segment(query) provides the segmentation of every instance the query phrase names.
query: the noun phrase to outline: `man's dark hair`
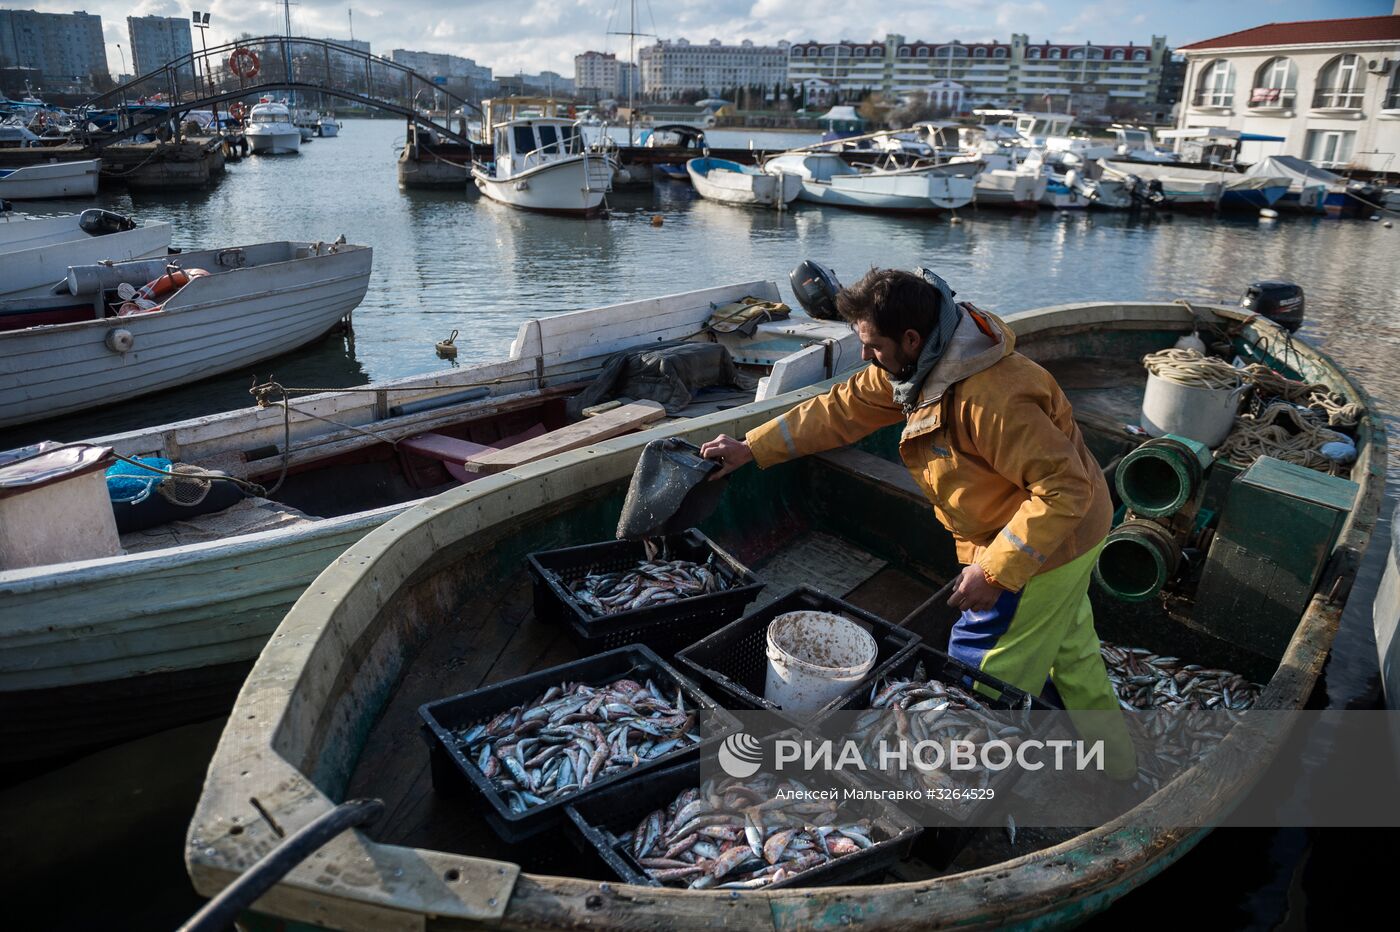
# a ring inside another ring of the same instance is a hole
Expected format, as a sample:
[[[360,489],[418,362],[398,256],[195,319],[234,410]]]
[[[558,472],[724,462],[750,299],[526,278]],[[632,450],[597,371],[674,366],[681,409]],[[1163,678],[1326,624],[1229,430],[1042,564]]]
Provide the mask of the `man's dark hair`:
[[[842,289],[836,296],[836,308],[842,318],[853,325],[863,321],[870,323],[879,335],[897,340],[909,329],[915,330],[926,341],[938,321],[942,308],[942,294],[920,275],[898,269],[872,269],[855,284]]]

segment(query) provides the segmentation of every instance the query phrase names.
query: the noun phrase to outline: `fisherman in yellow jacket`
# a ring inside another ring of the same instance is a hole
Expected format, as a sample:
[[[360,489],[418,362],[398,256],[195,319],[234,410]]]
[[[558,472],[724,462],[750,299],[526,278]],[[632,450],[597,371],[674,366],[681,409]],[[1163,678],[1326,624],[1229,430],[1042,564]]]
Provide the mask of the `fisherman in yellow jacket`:
[[[953,657],[1032,694],[1047,693],[1069,710],[1120,710],[1102,660],[1087,591],[1093,566],[1111,525],[1112,504],[1101,469],[1087,449],[1066,397],[1049,372],[1014,350],[1015,335],[999,318],[956,301],[948,285],[932,272],[877,269],[835,295],[836,311],[854,326],[870,365],[829,391],[748,432],[744,441],[722,435],[701,447],[702,456],[723,461],[722,475],[753,460],[762,467],[851,444],[883,427],[905,421],[899,445],[900,456],[954,538],[963,568],[948,604],[962,610],[948,648]],[[1121,716],[1098,714],[1079,728],[1085,738],[1105,738],[1106,774],[1119,780],[1136,774],[1136,759]]]

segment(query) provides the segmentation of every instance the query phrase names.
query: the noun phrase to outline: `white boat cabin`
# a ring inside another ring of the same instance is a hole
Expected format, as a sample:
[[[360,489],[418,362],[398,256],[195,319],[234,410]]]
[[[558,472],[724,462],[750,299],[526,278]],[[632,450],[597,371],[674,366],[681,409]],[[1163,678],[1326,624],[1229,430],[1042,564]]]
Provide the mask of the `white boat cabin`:
[[[509,98],[501,101],[484,100],[483,109],[492,132],[497,178],[513,176],[548,163],[583,154],[586,148],[578,122],[570,116],[560,116],[561,103],[550,98]]]

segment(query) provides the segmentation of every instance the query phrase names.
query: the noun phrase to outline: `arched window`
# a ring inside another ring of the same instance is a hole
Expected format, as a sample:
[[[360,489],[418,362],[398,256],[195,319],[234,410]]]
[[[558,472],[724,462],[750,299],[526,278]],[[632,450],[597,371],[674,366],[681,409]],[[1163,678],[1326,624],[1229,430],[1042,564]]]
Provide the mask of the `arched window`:
[[[910,57],[911,51],[909,47],[905,46],[899,47],[897,55],[901,58],[905,58]]]
[[[883,57],[884,48],[876,46],[878,47],[871,48],[869,53],[871,57]]]
[[[1041,49],[1037,47],[1028,49],[1026,56],[1029,59],[1041,59]]]
[[[1112,53],[1111,57],[1113,61],[1121,61],[1125,60],[1125,53],[1123,49],[1115,49]]]
[[[1346,109],[1360,109],[1364,92],[1365,72],[1361,58],[1354,54],[1344,54],[1331,59],[1319,73],[1313,106],[1317,108]]]
[[[1234,67],[1226,59],[1216,59],[1208,64],[1201,74],[1194,103],[1196,106],[1225,108],[1233,105],[1234,75]]]
[[[1386,97],[1383,105],[1386,110],[1400,110],[1400,68],[1396,68],[1393,73],[1388,87]]]
[[[929,48],[925,46],[922,46],[917,50],[916,57],[921,58],[925,58],[929,57],[930,52]]]
[[[834,46],[827,46],[822,49],[822,54],[836,57],[839,52],[838,47]]]
[[[1291,107],[1295,104],[1297,69],[1291,59],[1284,57],[1275,57],[1265,62],[1256,72],[1249,102],[1250,107]]]
[[[1077,48],[1071,51],[1070,58],[1073,60],[1083,60],[1085,57],[1085,51],[1081,48]]]
[[[1061,59],[1062,50],[1059,48],[1051,48],[1049,51],[1048,58],[1055,60]]]
[[[799,47],[793,47],[791,51],[791,56],[795,58],[804,57],[804,52],[803,48]]]
[[[1132,58],[1133,61],[1146,61],[1147,59],[1146,51],[1141,49],[1134,52]]]
[[[865,57],[866,53],[866,49],[864,47],[856,46],[853,51],[855,57]]]
[[[1104,53],[1102,49],[1094,47],[1092,47],[1087,50],[1087,57],[1091,60],[1102,60],[1104,57]]]
[[[978,47],[973,50],[973,58],[987,58],[987,50],[982,47]]]
[[[1007,51],[1005,47],[998,47],[993,50],[993,58],[998,59],[1003,59],[1007,57]]]

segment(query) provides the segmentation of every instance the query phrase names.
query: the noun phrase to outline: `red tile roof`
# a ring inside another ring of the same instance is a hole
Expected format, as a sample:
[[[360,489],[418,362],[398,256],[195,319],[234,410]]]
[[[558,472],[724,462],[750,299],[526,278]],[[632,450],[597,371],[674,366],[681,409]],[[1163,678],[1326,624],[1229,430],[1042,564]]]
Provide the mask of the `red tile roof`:
[[[1382,16],[1267,24],[1182,46],[1178,50],[1196,50],[1258,46],[1323,44],[1349,42],[1400,40],[1400,15]]]

